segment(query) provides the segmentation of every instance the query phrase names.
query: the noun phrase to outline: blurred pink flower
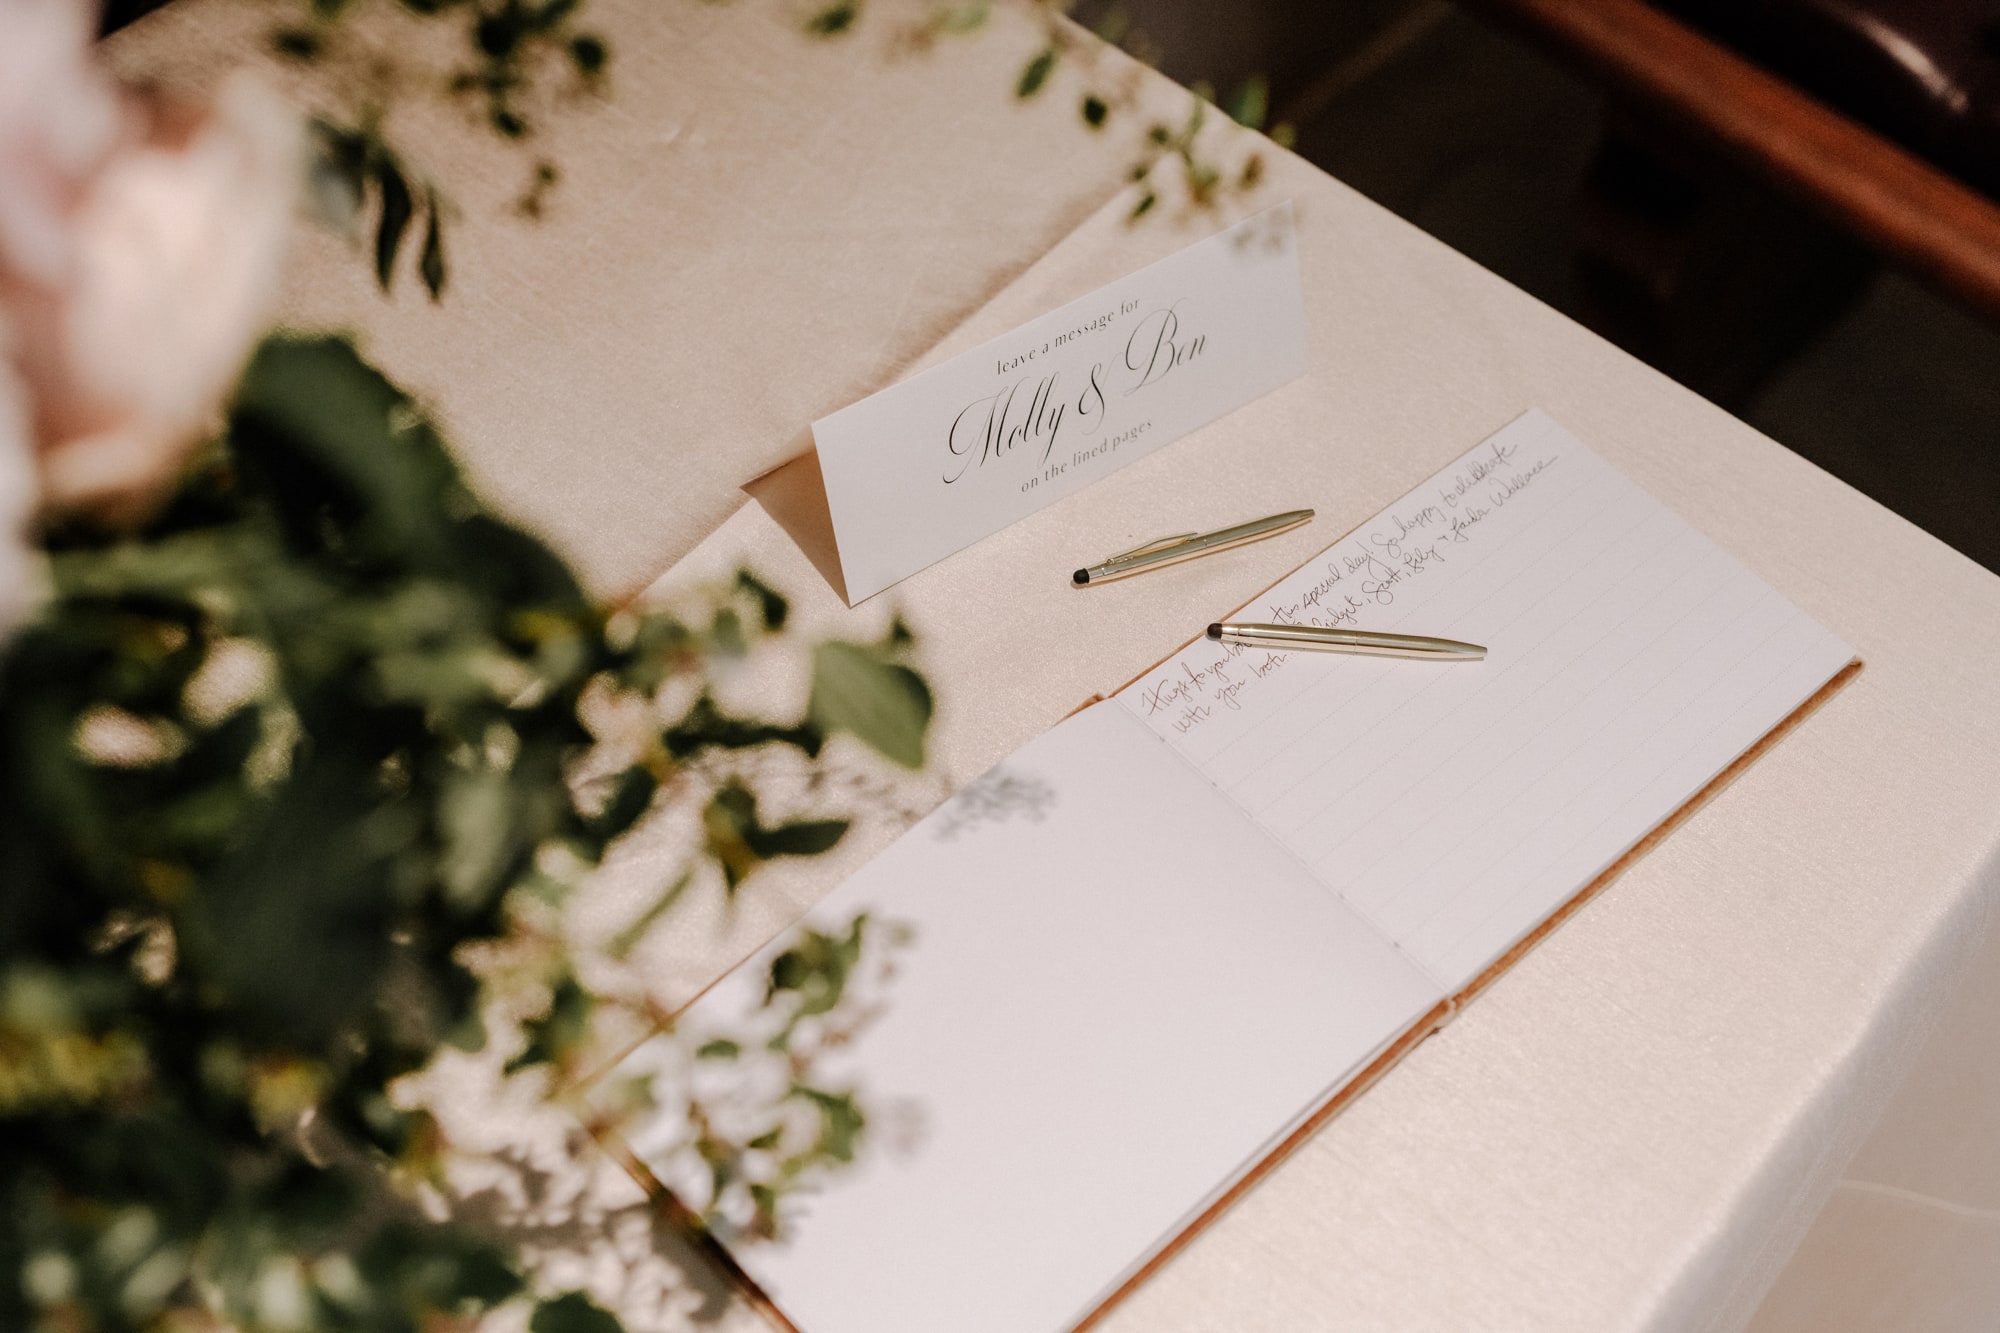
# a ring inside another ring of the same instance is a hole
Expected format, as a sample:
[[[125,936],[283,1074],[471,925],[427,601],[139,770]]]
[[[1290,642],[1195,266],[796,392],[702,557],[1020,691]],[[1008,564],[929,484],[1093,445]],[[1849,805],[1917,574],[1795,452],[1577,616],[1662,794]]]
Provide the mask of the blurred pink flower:
[[[0,639],[20,619],[34,599],[37,586],[34,560],[25,541],[25,530],[33,514],[39,490],[33,458],[27,445],[31,426],[25,389],[0,357]]]
[[[169,485],[239,372],[274,292],[300,170],[301,141],[297,118],[282,102],[242,75],[230,78],[209,108],[185,109],[117,86],[96,63],[91,44],[94,8],[83,0],[6,0],[0,7],[0,517],[11,543],[22,515],[34,509],[81,511],[112,521],[136,518]]]

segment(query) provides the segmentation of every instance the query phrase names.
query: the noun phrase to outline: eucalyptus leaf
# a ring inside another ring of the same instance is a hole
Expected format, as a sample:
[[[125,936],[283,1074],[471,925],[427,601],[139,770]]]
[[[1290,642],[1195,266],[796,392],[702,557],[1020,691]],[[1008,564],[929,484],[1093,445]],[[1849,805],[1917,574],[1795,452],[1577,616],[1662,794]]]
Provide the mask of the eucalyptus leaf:
[[[379,284],[384,292],[391,290],[395,262],[404,236],[413,215],[413,198],[408,184],[394,160],[386,154],[378,154],[372,165],[381,200],[375,245],[375,265]]]
[[[769,632],[783,629],[789,613],[789,603],[785,598],[746,569],[738,569],[736,576],[736,586],[754,599],[759,609],[762,627]]]
[[[1230,100],[1227,113],[1240,124],[1253,129],[1261,129],[1268,115],[1269,101],[1269,82],[1260,75],[1250,77],[1238,88]]]
[[[549,1005],[544,1014],[524,1025],[528,1040],[523,1049],[505,1064],[504,1071],[510,1075],[535,1065],[562,1062],[580,1045],[586,1034],[595,1003],[574,977],[565,976],[554,987]]]
[[[821,1114],[820,1149],[830,1158],[839,1162],[852,1162],[859,1137],[865,1126],[865,1118],[851,1093],[836,1094],[802,1086],[794,1090],[795,1094],[810,1102]]]
[[[571,59],[579,74],[588,80],[600,76],[608,60],[608,48],[602,39],[593,35],[584,34],[572,38],[569,47]]]
[[[318,35],[310,29],[298,27],[281,27],[272,34],[271,41],[273,50],[283,57],[305,63],[309,63],[317,59],[322,51],[322,43]]]
[[[926,734],[933,710],[932,696],[922,677],[906,666],[887,660],[880,649],[867,645],[835,641],[820,644],[815,650],[808,713],[811,721],[826,732],[847,731],[895,763],[914,769],[923,766]]]
[[[769,993],[774,996],[787,992],[795,1001],[797,1017],[809,1017],[829,1012],[840,1003],[851,974],[860,959],[869,921],[865,914],[855,918],[844,936],[807,929],[801,932],[791,947],[783,951],[772,961],[769,971]]]
[[[1058,52],[1051,46],[1036,54],[1025,66],[1016,86],[1016,96],[1022,100],[1031,97],[1042,88],[1055,66]]]
[[[425,235],[419,262],[419,273],[432,300],[439,301],[447,283],[447,273],[442,232],[441,205],[436,190],[427,191]]]
[[[709,748],[736,750],[767,744],[790,745],[809,757],[817,756],[824,743],[824,734],[818,726],[808,722],[788,726],[729,716],[721,712],[710,695],[702,694],[679,721],[664,731],[662,739],[670,755],[678,759],[689,758]]]
[[[955,34],[966,34],[979,30],[989,22],[991,15],[991,0],[961,0],[960,3],[944,5],[933,21],[939,31]]]
[[[455,565],[453,527],[439,519],[461,487],[456,467],[429,430],[403,421],[409,401],[340,339],[268,339],[254,355],[240,383],[230,425],[248,466],[266,473],[257,482],[277,490],[275,509],[293,541],[307,548],[325,543],[329,506],[352,520],[342,537],[341,553],[357,558],[443,566]]]
[[[755,793],[733,781],[716,792],[705,811],[703,821],[705,851],[723,870],[726,886],[733,892],[763,861],[783,856],[816,855],[832,848],[850,827],[847,820],[805,820],[769,827],[760,821]]]
[[[572,1291],[540,1303],[530,1321],[530,1333],[624,1333],[622,1325],[615,1317],[598,1306],[584,1292]]]
[[[648,808],[658,788],[658,780],[644,764],[635,764],[622,771],[613,781],[612,790],[603,808],[590,822],[594,833],[607,839],[614,838],[628,830]]]
[[[501,873],[519,853],[520,829],[512,796],[512,785],[505,773],[487,770],[454,774],[446,781],[438,812],[443,845],[437,869],[448,902],[467,912],[486,904],[505,884]]]
[[[809,856],[822,854],[837,844],[849,829],[849,822],[841,819],[796,821],[766,829],[753,830],[747,840],[752,852],[762,859],[768,860],[783,856]]]
[[[858,16],[859,5],[848,0],[829,5],[821,9],[808,20],[807,30],[817,36],[832,36],[845,32],[851,28]]]

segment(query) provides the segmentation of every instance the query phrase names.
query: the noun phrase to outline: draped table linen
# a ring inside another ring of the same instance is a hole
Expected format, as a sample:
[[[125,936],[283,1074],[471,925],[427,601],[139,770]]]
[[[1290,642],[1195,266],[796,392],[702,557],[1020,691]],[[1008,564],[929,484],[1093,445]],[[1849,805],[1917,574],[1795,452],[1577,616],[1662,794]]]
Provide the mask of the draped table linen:
[[[1863,673],[1110,1312],[1111,1333],[1315,1330],[1991,1329],[2000,1304],[2000,579],[1299,160],[1242,130],[1213,139],[1226,161],[1262,154],[1265,183],[1221,212],[1128,221],[1135,116],[1093,133],[1075,115],[1085,82],[1116,83],[1177,123],[1187,94],[1109,50],[1018,104],[1012,86],[1042,36],[1004,7],[989,31],[914,55],[890,51],[900,12],[882,5],[839,42],[809,40],[783,10],[655,0],[594,0],[586,12],[615,50],[610,101],[550,115],[539,147],[565,175],[539,225],[505,216],[527,160],[443,104],[406,105],[391,126],[453,198],[452,289],[432,305],[407,272],[389,300],[352,244],[302,222],[284,301],[289,322],[343,328],[436,411],[483,491],[564,549],[602,595],[651,594],[746,563],[794,596],[802,625],[860,636],[898,610],[922,635],[922,665],[938,696],[931,801],[1179,644],[1521,411],[1539,405],[1861,652]],[[1304,378],[849,610],[772,513],[786,511],[785,486],[741,487],[809,446],[809,421],[1289,196],[1297,205],[1311,366]],[[237,58],[260,61],[267,11],[219,0],[179,0],[111,43],[120,68],[197,91]],[[1310,505],[1319,521],[1280,539],[1101,590],[1072,590],[1069,570],[1148,536]],[[678,955],[663,994],[689,995],[894,832],[881,827],[787,880]],[[272,69],[307,104],[333,105],[305,72]],[[633,1327],[686,1327],[691,1306],[660,1304]]]

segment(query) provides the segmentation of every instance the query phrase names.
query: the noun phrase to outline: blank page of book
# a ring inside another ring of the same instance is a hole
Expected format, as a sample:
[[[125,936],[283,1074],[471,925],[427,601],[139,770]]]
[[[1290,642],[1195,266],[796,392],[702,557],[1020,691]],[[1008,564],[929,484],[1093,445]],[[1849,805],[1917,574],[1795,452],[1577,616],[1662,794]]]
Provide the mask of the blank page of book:
[[[1123,689],[1118,698],[1444,987],[1455,994],[1766,735],[1852,660],[1852,650],[1538,410],[1515,421],[1231,617],[1434,635],[1486,644],[1484,662],[1439,664],[1198,642]]]
[[[1123,709],[1108,701],[1071,717],[969,785],[822,901],[811,921],[836,932],[857,913],[910,932],[862,1030],[817,1077],[824,1086],[858,1086],[871,1116],[870,1141],[853,1166],[784,1203],[785,1232],[776,1242],[729,1244],[734,1257],[803,1333],[1056,1333],[1083,1318],[1369,1060],[1444,998],[1439,989]],[[699,999],[679,1023],[683,1034],[742,1033],[762,996],[771,952],[792,942],[789,934]],[[626,1143],[670,1190],[699,1203],[705,1168],[671,1115],[631,1127]],[[671,1043],[650,1043],[628,1056],[627,1073],[670,1057]]]

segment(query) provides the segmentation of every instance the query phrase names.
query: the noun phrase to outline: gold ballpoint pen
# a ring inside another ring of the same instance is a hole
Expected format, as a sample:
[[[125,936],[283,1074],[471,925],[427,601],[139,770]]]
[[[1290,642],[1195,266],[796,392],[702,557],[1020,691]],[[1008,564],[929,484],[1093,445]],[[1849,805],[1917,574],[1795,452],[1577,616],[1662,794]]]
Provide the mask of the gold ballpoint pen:
[[[1207,628],[1207,638],[1221,642],[1264,647],[1279,651],[1304,650],[1442,661],[1476,661],[1484,658],[1488,649],[1481,645],[1434,637],[1309,626],[1248,623],[1211,623]]]
[[[1074,586],[1085,586],[1132,575],[1280,534],[1309,521],[1315,516],[1312,509],[1287,512],[1207,533],[1187,533],[1156,539],[1131,550],[1107,557],[1099,564],[1076,570],[1072,576]]]

